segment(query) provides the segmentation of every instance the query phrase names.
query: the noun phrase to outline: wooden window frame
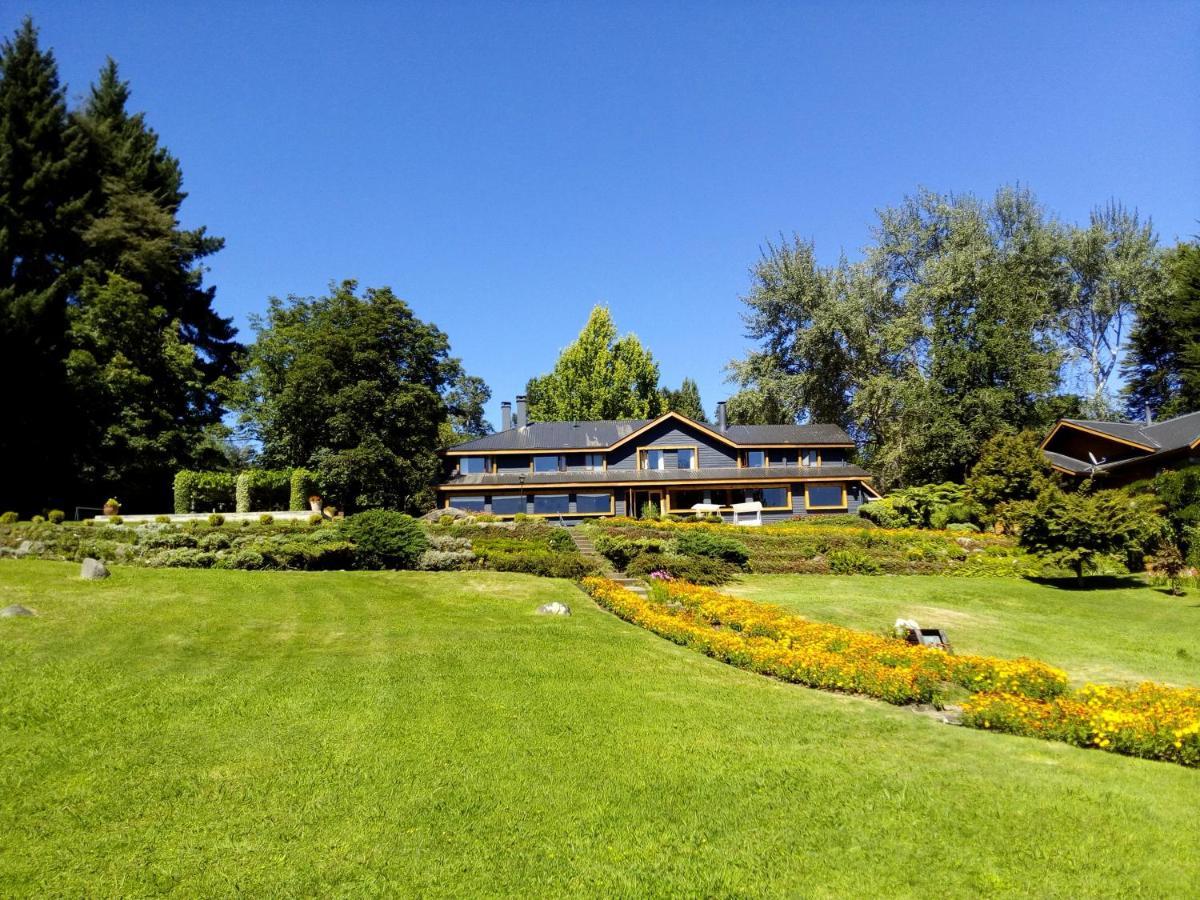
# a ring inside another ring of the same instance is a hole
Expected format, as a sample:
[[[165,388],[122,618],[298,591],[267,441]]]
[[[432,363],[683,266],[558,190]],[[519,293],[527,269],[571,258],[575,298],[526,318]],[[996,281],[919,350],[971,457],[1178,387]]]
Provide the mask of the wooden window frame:
[[[497,471],[497,462],[494,456],[480,454],[459,457],[458,470],[460,475],[477,474],[495,474]],[[462,461],[466,459],[482,459],[484,462],[484,472],[470,473],[462,471]]]
[[[583,471],[607,471],[607,454],[603,453],[585,452],[581,454],[584,458]],[[598,457],[601,464],[599,468],[592,468],[588,467],[587,462],[588,457]]]
[[[749,464],[749,454],[752,452],[761,452],[763,455],[763,465],[761,468],[770,468],[770,461],[768,449],[764,448],[753,447],[742,451],[739,455],[739,468],[759,468]]]
[[[847,484],[844,482],[804,482],[804,511],[807,512],[811,510],[822,511],[848,510],[848,495]],[[814,484],[821,486],[830,486],[837,483],[841,490],[841,501],[840,505],[812,505],[809,499],[810,487]]]
[[[638,447],[636,451],[637,471],[694,471],[699,469],[699,445],[648,445]],[[670,469],[665,467],[661,469],[647,469],[643,464],[644,458],[642,454],[646,451],[667,451],[670,450],[689,450],[693,452],[691,469]]]
[[[576,498],[576,505],[577,511],[569,515],[577,517],[602,516],[615,516],[615,509],[616,493],[614,490],[606,491],[597,490],[595,491],[576,491],[572,492]],[[609,498],[609,509],[605,512],[578,512],[578,498],[579,494],[592,494],[597,495],[606,493]]]
[[[566,459],[566,454],[560,453],[555,454],[551,453],[532,453],[530,456],[529,470],[531,474],[538,474],[538,470],[535,469],[535,465],[536,459],[546,457],[556,457],[558,461],[558,467],[551,471],[558,472],[564,472],[568,471]]]

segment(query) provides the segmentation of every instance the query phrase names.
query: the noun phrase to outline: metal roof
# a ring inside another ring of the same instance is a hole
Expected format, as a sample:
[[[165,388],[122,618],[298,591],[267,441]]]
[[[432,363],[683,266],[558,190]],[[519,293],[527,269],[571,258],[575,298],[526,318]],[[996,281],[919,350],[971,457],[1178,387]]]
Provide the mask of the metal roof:
[[[444,449],[457,453],[499,451],[576,450],[580,451],[605,449],[657,420],[651,419],[533,422],[522,428],[512,428]],[[700,429],[720,434],[734,444],[741,446],[768,444],[791,444],[816,446],[853,443],[845,431],[835,425],[822,424],[746,426],[731,424],[723,434],[714,425],[696,422],[684,416],[676,414],[685,424],[690,423]]]
[[[1066,419],[1062,420],[1062,424],[1074,426],[1114,437],[1137,444],[1148,449],[1144,454],[1100,464],[1093,467],[1098,472],[1105,472],[1175,453],[1188,448],[1200,438],[1200,412],[1195,412],[1149,424]],[[1075,473],[1081,474],[1093,469],[1090,463],[1059,453],[1043,450],[1043,454],[1051,464]]]
[[[825,466],[776,466],[748,468],[720,467],[695,469],[576,471],[532,473],[494,473],[459,475],[440,485],[449,488],[473,486],[482,488],[497,486],[552,486],[557,484],[592,483],[599,485],[649,482],[680,484],[696,481],[734,481],[826,478],[862,479],[871,477],[867,471],[855,465],[829,465]]]

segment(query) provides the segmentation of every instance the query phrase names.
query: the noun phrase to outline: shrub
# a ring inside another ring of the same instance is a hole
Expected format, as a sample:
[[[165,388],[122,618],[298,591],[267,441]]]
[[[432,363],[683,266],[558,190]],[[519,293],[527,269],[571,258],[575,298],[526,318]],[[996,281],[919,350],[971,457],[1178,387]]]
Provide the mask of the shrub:
[[[421,554],[417,563],[417,569],[425,571],[444,571],[457,570],[469,567],[475,561],[475,554],[470,550],[450,550],[428,549]]]
[[[644,553],[664,554],[673,548],[670,540],[653,536],[632,538],[605,533],[598,536],[594,542],[594,547],[620,570],[624,571],[632,559]]]
[[[0,515],[0,524],[12,524],[17,522],[19,517],[15,511],[7,511]]]
[[[490,514],[480,514],[474,517],[476,522],[481,523],[492,523],[500,520],[496,515]]]
[[[859,516],[882,528],[897,529],[905,527],[907,523],[906,517],[896,512],[888,498],[863,504],[859,509]]]
[[[634,558],[627,566],[626,573],[633,577],[646,578],[657,572],[665,572],[672,577],[698,585],[715,586],[724,584],[731,580],[736,570],[733,566],[714,558],[701,556],[693,557],[646,552]]]
[[[202,550],[212,552],[227,549],[231,546],[232,538],[226,533],[218,531],[214,531],[199,538],[196,545]]]
[[[535,520],[534,517],[526,513],[518,513],[514,515],[513,521],[516,523],[527,523]]]
[[[640,510],[640,518],[644,520],[658,520],[660,517],[660,509],[658,504],[649,501],[644,503]]]
[[[445,526],[453,525],[457,519],[453,515],[447,514],[442,514],[438,520],[439,524]]]
[[[414,566],[421,555],[428,547],[428,541],[419,523],[409,515],[390,510],[368,510],[348,517],[339,527],[342,534],[354,545],[360,568],[387,568],[408,569]]]
[[[844,575],[855,574],[877,575],[881,572],[878,563],[868,555],[859,551],[846,549],[834,551],[828,554],[829,569],[832,573]]]
[[[154,521],[159,524],[170,524],[171,520],[169,516],[165,515],[157,515]]]
[[[46,519],[41,515],[35,515],[31,517],[30,522],[35,525],[45,523]]]
[[[65,520],[66,516],[64,511],[58,509],[54,509],[49,511],[47,515],[48,521],[52,524],[62,524]]]
[[[116,515],[108,517],[108,522],[112,525],[119,525],[123,524],[123,519],[120,515]]]
[[[321,494],[317,480],[316,473],[310,470],[302,468],[297,468],[291,471],[288,508],[293,511],[301,511],[309,509],[308,497]]]
[[[733,538],[707,531],[696,531],[683,532],[676,541],[677,552],[685,556],[706,557],[719,560],[738,566],[744,566],[748,560],[749,554],[745,544]]]
[[[217,513],[213,513],[208,516],[207,521],[209,526],[216,528],[223,526],[225,519],[224,515]]]
[[[231,552],[220,557],[214,567],[223,569],[254,570],[265,568],[266,563],[262,554],[255,550],[248,548],[243,548]]]
[[[194,548],[182,548],[170,550],[163,550],[143,559],[145,565],[153,567],[184,568],[209,568],[217,561],[214,553]]]
[[[512,550],[479,550],[479,556],[487,568],[497,571],[515,572],[547,577],[577,579],[596,574],[598,568],[579,554],[565,554],[543,549]]]
[[[455,552],[473,549],[469,539],[446,534],[432,533],[427,538],[431,550]]]
[[[269,513],[263,513],[258,520],[261,525],[271,525],[274,521],[274,517]],[[248,524],[248,522],[244,522],[243,524]]]
[[[309,526],[318,526],[322,524],[324,520],[323,515],[319,513],[313,513],[308,517],[307,522]]]
[[[188,470],[182,470],[176,474],[174,481],[174,512],[180,515],[204,510],[229,511],[235,509],[235,477],[232,473],[222,472],[204,472]]]

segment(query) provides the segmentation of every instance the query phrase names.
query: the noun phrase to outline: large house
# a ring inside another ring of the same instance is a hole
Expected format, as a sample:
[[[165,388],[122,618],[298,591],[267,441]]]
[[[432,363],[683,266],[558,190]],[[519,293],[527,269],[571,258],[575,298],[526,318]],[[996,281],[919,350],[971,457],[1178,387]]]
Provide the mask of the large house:
[[[800,515],[855,511],[862,502],[877,496],[870,486],[870,474],[848,461],[854,444],[840,427],[820,424],[753,426],[727,425],[724,401],[718,405],[717,423],[710,426],[672,412],[651,420],[569,421],[528,422],[526,397],[518,397],[515,426],[508,402],[502,404],[502,431],[442,450],[447,476],[438,489],[441,506],[505,517],[523,513],[573,524],[589,516],[637,515],[650,502],[665,512],[690,512],[695,504],[711,504],[731,521],[733,504],[760,502],[763,522]]]
[[[1094,477],[1102,480],[1105,486],[1116,487],[1156,475],[1160,471],[1200,461],[1200,411],[1163,421],[1142,423],[1112,422],[1060,419],[1041,445],[1043,454],[1052,467],[1063,474],[1079,478]]]

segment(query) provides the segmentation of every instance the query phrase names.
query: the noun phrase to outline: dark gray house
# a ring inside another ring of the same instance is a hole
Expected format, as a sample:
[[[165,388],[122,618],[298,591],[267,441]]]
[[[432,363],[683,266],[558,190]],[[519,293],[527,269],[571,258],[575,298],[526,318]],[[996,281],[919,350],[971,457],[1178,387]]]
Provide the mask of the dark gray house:
[[[1059,420],[1041,445],[1044,457],[1053,468],[1062,473],[1079,479],[1094,477],[1106,487],[1118,487],[1137,480],[1153,477],[1161,471],[1200,462],[1200,411],[1158,422],[1113,422],[1065,419]]]
[[[590,516],[635,515],[649,502],[666,512],[689,512],[697,503],[714,504],[728,520],[733,503],[760,501],[764,522],[808,514],[854,512],[863,501],[875,497],[869,473],[847,461],[854,444],[840,427],[822,424],[754,426],[726,425],[724,402],[719,404],[716,426],[700,423],[673,412],[654,419],[528,423],[525,397],[517,397],[516,426],[440,451],[446,462],[446,478],[438,488],[440,505],[507,518],[522,513],[573,523]],[[509,403],[503,403],[501,421],[507,424],[512,418]]]

